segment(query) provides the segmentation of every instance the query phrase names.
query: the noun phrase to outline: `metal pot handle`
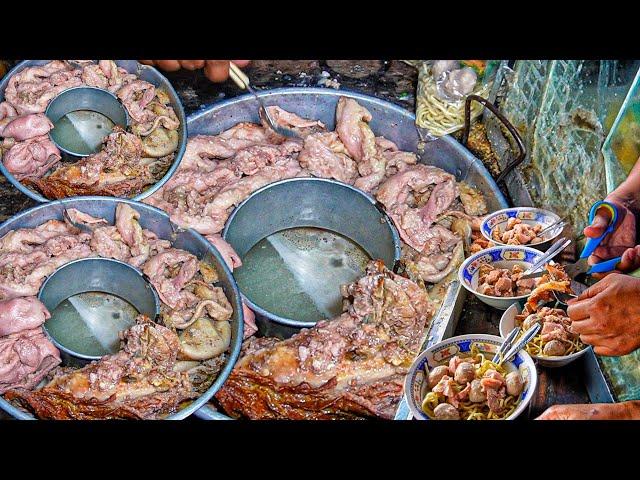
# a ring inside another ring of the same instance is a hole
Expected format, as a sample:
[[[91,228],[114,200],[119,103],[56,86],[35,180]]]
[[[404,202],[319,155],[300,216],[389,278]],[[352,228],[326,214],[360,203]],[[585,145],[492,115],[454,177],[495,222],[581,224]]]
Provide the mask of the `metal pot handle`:
[[[473,94],[466,96],[465,107],[465,121],[462,138],[463,145],[467,146],[471,123],[471,102],[476,101],[491,111],[502,123],[511,134],[517,143],[520,153],[513,162],[507,165],[496,179],[496,183],[500,183],[515,167],[522,163],[526,156],[526,151],[523,140],[517,130],[499,111],[496,106],[483,97]]]

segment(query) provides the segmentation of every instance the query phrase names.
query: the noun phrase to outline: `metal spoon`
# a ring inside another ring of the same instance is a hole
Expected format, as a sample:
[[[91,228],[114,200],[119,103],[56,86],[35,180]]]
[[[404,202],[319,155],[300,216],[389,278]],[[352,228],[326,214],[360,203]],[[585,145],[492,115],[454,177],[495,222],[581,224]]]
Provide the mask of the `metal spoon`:
[[[71,219],[66,208],[62,211],[62,215],[65,221],[71,225],[86,233],[93,234],[93,229],[87,225],[81,223],[75,222]]]
[[[261,119],[266,122],[271,129],[282,136],[293,138],[301,138],[297,131],[279,125],[273,120],[261,98],[257,94],[255,90],[250,85],[248,76],[236,65],[232,62],[230,62],[229,72],[231,78],[239,88],[248,90],[256,99],[260,105],[259,114]]]
[[[536,323],[528,330],[524,333],[522,337],[497,363],[499,366],[505,362],[510,360],[514,356],[537,334],[541,327],[540,323]]]
[[[521,275],[520,279],[535,278],[542,276],[546,271],[536,272],[541,268],[558,254],[571,243],[571,240],[563,237],[552,244],[552,245],[541,257],[536,263],[530,267]]]
[[[557,302],[558,302],[564,305],[568,305],[567,303],[570,299],[579,297],[577,296],[579,295],[569,294],[571,293],[560,292],[553,290],[552,291],[552,292]]]
[[[537,234],[538,237],[543,238],[544,234],[560,226],[564,227],[566,224],[565,218],[561,218],[561,219],[553,223],[542,230]]]
[[[504,341],[494,356],[492,360],[493,364],[499,362],[501,355],[505,353],[511,347],[514,340],[521,331],[521,327],[515,327],[509,334]]]

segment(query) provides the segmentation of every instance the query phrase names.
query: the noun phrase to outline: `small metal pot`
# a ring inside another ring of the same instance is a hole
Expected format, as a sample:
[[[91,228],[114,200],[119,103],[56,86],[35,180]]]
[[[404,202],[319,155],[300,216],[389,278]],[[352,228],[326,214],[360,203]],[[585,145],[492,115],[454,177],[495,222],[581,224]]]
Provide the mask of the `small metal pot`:
[[[102,258],[82,258],[63,265],[50,275],[41,286],[38,298],[51,313],[65,300],[75,295],[88,292],[101,292],[117,296],[134,306],[139,313],[147,315],[150,319],[154,320],[160,312],[160,300],[154,288],[143,276],[142,272],[129,264],[114,259]],[[44,331],[57,348],[73,357],[89,360],[99,360],[101,355],[91,355],[73,350],[65,345],[65,339],[57,337],[49,331],[45,321]],[[107,322],[111,319],[100,319]]]
[[[63,221],[63,209],[74,208],[93,216],[105,218],[110,224],[115,224],[115,214],[118,203],[126,203],[140,213],[139,223],[143,228],[151,230],[160,238],[170,240],[173,247],[185,250],[212,265],[218,274],[219,280],[217,285],[221,287],[232,305],[234,311],[230,320],[232,333],[230,348],[225,362],[216,379],[206,392],[177,412],[167,417],[167,419],[184,419],[206,404],[222,385],[230,373],[239,356],[243,335],[243,313],[240,293],[231,272],[217,249],[203,237],[192,229],[183,230],[174,225],[165,212],[152,206],[130,200],[96,196],[88,196],[56,200],[21,212],[0,225],[0,239],[11,230],[22,228],[34,228],[49,220],[55,219]],[[19,419],[35,419],[32,415],[6,401],[3,396],[0,396],[0,408]]]
[[[116,64],[130,73],[136,74],[139,78],[165,90],[169,97],[172,106],[180,122],[180,127],[178,128],[179,142],[173,163],[165,174],[159,181],[131,199],[138,202],[151,195],[164,185],[172,176],[177,169],[185,152],[187,140],[187,125],[186,116],[181,102],[176,92],[166,77],[153,67],[141,64],[134,60],[115,60]],[[41,194],[23,185],[6,169],[0,160],[0,171],[15,188],[30,198],[41,203],[53,202]],[[10,70],[0,82],[0,102],[4,101],[4,93],[11,77],[28,67],[44,65],[52,60],[25,60]]]
[[[73,112],[86,111],[96,112],[106,117],[116,125],[126,129],[128,125],[128,115],[126,110],[115,95],[106,90],[94,87],[80,86],[64,90],[53,99],[47,107],[45,114],[54,125],[64,116]],[[63,152],[73,157],[85,157],[95,152],[83,152],[75,151],[72,146],[62,143],[55,134],[57,127],[49,132],[49,136],[55,145]],[[95,139],[96,143],[100,143],[103,137],[112,132],[99,131],[97,132],[88,132]]]
[[[372,197],[350,185],[333,180],[318,178],[292,178],[270,184],[256,191],[237,207],[227,221],[222,236],[236,251],[241,258],[262,239],[282,230],[298,227],[315,227],[338,233],[350,239],[362,247],[372,259],[382,259],[389,269],[393,268],[401,253],[399,236],[389,217],[379,208]],[[312,327],[316,323],[283,317],[268,311],[252,302],[244,293],[243,300],[260,317],[295,329]]]

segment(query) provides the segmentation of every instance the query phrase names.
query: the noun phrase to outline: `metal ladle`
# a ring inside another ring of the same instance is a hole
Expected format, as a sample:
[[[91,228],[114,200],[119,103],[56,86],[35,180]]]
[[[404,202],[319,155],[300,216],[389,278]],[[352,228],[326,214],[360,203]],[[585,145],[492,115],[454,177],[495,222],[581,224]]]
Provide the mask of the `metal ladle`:
[[[236,65],[230,61],[229,70],[230,77],[239,88],[248,90],[256,99],[260,103],[259,115],[262,120],[266,122],[271,129],[280,135],[291,138],[300,138],[300,136],[295,130],[280,126],[273,120],[261,98],[257,94],[255,90],[250,85],[248,76]]]

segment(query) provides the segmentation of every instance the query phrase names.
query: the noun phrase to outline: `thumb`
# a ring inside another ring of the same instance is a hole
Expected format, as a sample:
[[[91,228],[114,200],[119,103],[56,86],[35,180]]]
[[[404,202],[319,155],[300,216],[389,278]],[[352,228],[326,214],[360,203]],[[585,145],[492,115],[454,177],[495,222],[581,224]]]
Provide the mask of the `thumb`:
[[[596,214],[590,226],[585,227],[583,231],[586,236],[592,238],[597,238],[603,234],[607,227],[609,223],[611,217],[608,211],[604,209],[601,209],[596,212]]]

